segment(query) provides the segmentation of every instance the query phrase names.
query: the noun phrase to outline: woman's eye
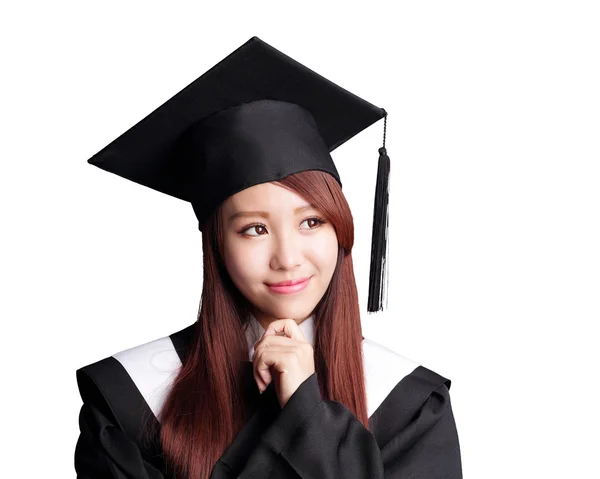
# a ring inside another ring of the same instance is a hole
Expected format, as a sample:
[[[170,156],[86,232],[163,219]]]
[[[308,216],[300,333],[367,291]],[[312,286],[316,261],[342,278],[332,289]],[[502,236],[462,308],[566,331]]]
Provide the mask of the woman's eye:
[[[265,225],[261,224],[255,224],[250,226],[239,232],[243,235],[250,236],[259,236],[262,234],[248,234],[245,232],[252,231],[256,232],[260,229],[265,229]],[[312,217],[304,220],[302,223],[313,221],[313,227],[309,226],[308,230],[315,229],[322,224],[326,222],[318,217]]]
[[[312,221],[311,220],[315,222],[314,225],[315,227],[311,228],[309,226],[309,229],[316,229],[316,227],[323,223],[324,223],[324,221],[317,217],[311,217],[313,218],[308,218],[302,222]]]
[[[258,225],[253,225],[245,229],[241,232],[242,234],[246,235],[246,231],[254,230],[255,231],[259,228],[263,228],[264,230],[264,225],[256,224]],[[255,235],[247,234],[247,236],[259,236],[260,234],[259,235]]]

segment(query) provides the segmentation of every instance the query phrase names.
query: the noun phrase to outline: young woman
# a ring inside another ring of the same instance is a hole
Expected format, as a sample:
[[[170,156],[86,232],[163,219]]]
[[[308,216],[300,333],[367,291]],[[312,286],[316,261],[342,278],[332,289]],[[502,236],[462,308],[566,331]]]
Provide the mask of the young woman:
[[[346,91],[254,37],[88,161],[106,170],[191,203],[202,233],[204,277],[200,311],[194,323],[166,337],[125,350],[76,371],[83,403],[79,423],[81,432],[75,451],[75,467],[79,478],[397,478],[420,477],[434,479],[462,477],[459,443],[449,396],[450,380],[362,336],[357,290],[352,265],[353,222],[330,151],[385,115],[384,111]],[[375,210],[369,311],[378,310],[384,272],[388,157],[383,146],[380,158]]]

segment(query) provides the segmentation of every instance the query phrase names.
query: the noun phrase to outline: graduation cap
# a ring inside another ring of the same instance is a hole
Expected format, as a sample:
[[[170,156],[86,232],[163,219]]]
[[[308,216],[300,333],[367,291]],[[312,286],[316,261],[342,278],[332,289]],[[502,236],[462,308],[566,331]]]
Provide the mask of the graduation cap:
[[[382,296],[387,290],[388,184],[390,161],[385,148],[386,111],[362,99],[337,85],[254,36],[194,81],[89,159],[88,163],[132,181],[191,203],[201,231],[210,214],[227,198],[244,189],[257,184],[279,180],[288,175],[307,170],[321,170],[330,174],[342,185],[330,152],[378,120],[384,118],[383,146],[380,148],[374,209],[368,305],[368,312],[382,311]]]

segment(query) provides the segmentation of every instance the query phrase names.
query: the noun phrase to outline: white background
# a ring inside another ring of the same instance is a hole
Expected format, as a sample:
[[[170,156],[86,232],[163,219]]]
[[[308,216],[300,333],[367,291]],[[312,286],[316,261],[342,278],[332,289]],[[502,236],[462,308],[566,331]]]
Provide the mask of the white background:
[[[451,393],[466,478],[591,477],[598,473],[598,335],[595,328],[600,316],[600,140],[600,19],[597,2],[517,1],[495,2],[325,2],[26,2],[1,11],[2,73],[1,77],[2,341],[4,459],[2,477],[74,477],[73,459],[81,402],[75,380],[75,370],[117,352],[177,331],[194,322],[201,291],[201,237],[190,205],[93,167],[86,160],[254,35],[341,86],[388,111],[387,146],[391,160],[390,309],[377,315],[366,315],[372,212],[378,150],[382,140],[382,119],[333,152],[356,223],[354,257],[365,335],[451,379]]]

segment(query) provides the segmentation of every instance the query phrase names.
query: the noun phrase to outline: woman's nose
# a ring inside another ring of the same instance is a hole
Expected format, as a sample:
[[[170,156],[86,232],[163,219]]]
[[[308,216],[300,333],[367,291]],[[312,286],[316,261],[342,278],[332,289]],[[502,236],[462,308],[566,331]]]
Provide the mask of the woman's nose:
[[[272,258],[273,256],[273,267],[277,269],[281,268],[288,269],[293,269],[302,264],[302,259],[303,255],[301,243],[297,237],[293,235],[287,235],[278,239],[275,243]]]

